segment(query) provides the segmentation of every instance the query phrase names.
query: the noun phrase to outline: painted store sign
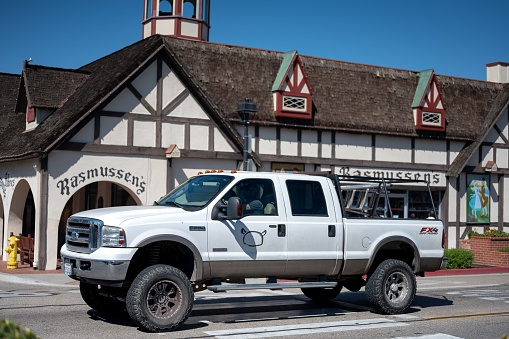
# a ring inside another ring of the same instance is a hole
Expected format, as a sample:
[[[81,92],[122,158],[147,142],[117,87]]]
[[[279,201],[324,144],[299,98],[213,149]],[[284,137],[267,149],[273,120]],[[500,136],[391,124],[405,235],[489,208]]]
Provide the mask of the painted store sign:
[[[345,166],[336,168],[336,173],[342,175],[361,176],[365,176],[377,178],[396,179],[403,179],[424,180],[429,182],[431,186],[445,186],[445,172],[423,171],[399,170],[376,169],[370,168],[356,168]]]
[[[71,189],[75,189],[80,185],[90,181],[92,182],[98,179],[108,180],[109,179],[117,179],[124,182],[135,189],[133,190],[139,195],[146,191],[146,181],[143,180],[143,176],[135,176],[132,172],[111,167],[100,167],[92,168],[69,177],[59,180],[56,185],[59,190],[61,195],[70,195]]]

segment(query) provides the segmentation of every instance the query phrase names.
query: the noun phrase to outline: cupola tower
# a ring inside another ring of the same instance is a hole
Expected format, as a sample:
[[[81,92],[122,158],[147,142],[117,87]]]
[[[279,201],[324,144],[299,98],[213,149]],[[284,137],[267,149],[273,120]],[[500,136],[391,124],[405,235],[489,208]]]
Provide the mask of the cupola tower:
[[[210,0],[144,0],[144,6],[142,28],[142,33],[143,39],[156,34],[179,37],[197,40],[209,41],[210,17]]]

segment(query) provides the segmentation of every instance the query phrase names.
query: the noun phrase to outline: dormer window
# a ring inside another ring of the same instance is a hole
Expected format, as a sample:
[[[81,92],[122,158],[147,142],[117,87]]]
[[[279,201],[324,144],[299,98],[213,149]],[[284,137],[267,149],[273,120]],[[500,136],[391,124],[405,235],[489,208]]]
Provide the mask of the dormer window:
[[[278,73],[272,89],[274,100],[274,111],[276,117],[292,118],[309,120],[312,119],[312,90],[305,73],[302,61],[296,51],[283,54],[283,59]]]
[[[440,88],[433,70],[428,70],[420,73],[418,85],[414,97],[412,105],[414,116],[415,127],[417,131],[428,131],[445,132],[446,121],[445,116],[445,108]]]

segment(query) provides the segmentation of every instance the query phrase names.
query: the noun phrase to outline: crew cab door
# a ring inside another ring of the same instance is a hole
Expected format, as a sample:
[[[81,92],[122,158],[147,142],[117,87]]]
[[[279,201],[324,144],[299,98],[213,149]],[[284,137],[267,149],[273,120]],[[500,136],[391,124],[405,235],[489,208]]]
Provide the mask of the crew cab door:
[[[286,275],[330,275],[337,274],[343,257],[342,253],[343,231],[341,220],[337,220],[336,209],[340,209],[339,200],[334,201],[330,185],[324,177],[296,178],[289,176],[281,179],[281,184],[287,212],[288,261]]]
[[[208,252],[212,277],[267,277],[272,275],[276,276],[284,273],[286,266],[287,255],[286,218],[281,189],[272,179],[262,178],[254,178],[238,181],[220,200],[227,201],[232,195],[241,198],[245,215],[240,220],[208,220]],[[258,190],[256,197],[257,202],[245,201],[247,187],[253,187],[254,185]],[[252,205],[252,210],[246,211],[246,204]]]

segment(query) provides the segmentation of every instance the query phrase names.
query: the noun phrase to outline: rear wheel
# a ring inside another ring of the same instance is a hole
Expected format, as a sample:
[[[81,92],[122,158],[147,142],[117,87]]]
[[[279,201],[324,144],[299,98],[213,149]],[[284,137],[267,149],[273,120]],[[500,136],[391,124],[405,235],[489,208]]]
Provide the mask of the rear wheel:
[[[412,303],[416,292],[416,280],[415,275],[409,265],[402,261],[393,259],[389,259],[384,261],[376,268],[374,272],[369,278],[366,284],[366,295],[369,302],[379,311],[386,314],[399,314],[405,312]]]
[[[337,297],[339,294],[342,288],[343,287],[339,284],[332,288],[301,288],[301,290],[305,296],[306,296],[314,301],[319,302],[327,302]]]
[[[166,265],[153,265],[141,271],[132,284],[127,294],[126,303],[127,310],[130,316],[135,323],[142,328],[151,332],[156,332],[167,331],[175,329],[186,321],[190,314],[194,303],[194,293],[190,282],[185,274],[181,271],[174,267]]]
[[[96,310],[100,312],[111,313],[115,313],[120,312],[125,309],[125,303],[106,296],[101,294],[101,289],[99,285],[91,284],[80,282],[80,292],[83,299],[87,305]]]

